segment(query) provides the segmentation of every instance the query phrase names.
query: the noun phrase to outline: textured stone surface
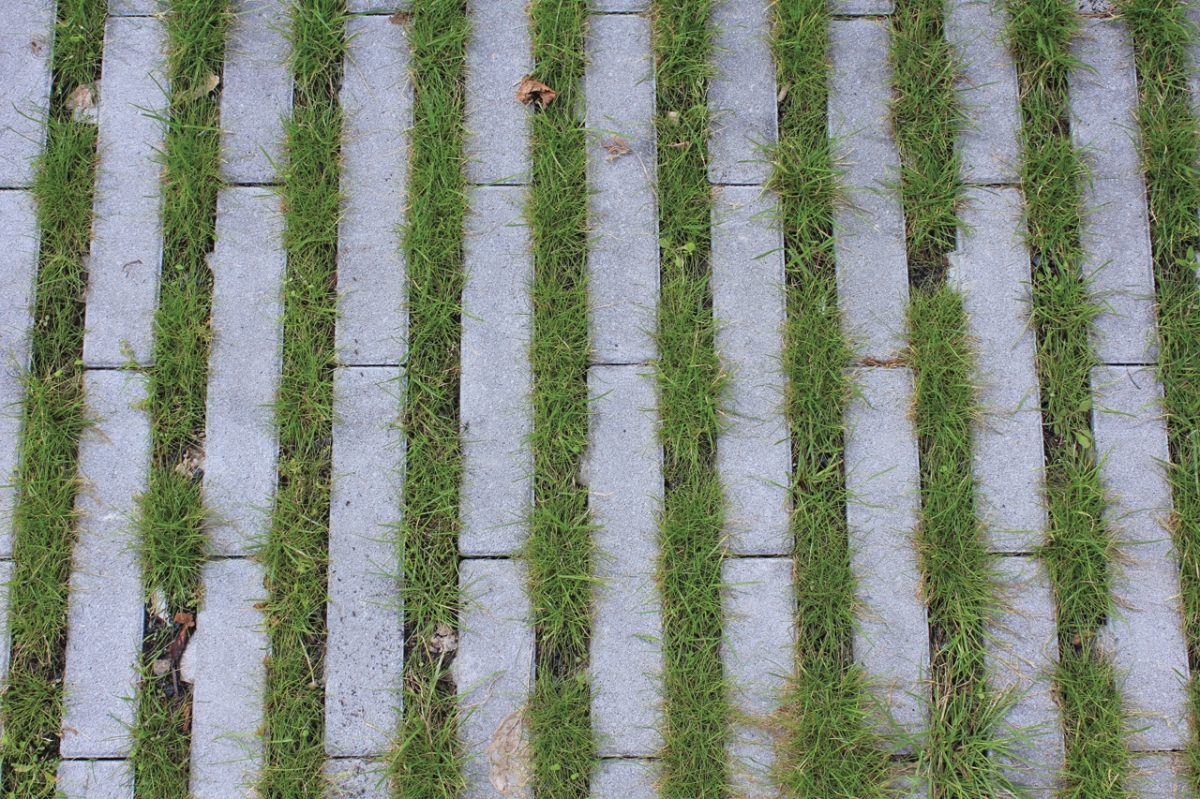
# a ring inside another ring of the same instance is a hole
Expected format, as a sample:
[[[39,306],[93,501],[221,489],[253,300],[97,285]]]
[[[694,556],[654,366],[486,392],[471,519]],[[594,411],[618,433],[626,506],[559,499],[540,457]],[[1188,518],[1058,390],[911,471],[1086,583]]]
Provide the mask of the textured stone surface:
[[[144,620],[140,566],[136,550],[135,497],[145,490],[151,442],[148,417],[135,406],[145,399],[144,379],[135,373],[116,371],[87,371],[84,378],[88,413],[97,423],[81,441],[79,467],[83,487],[76,501],[78,539],[73,551],[68,618],[61,753],[63,757],[124,757],[130,750],[129,728],[134,723],[136,690]]]
[[[841,179],[847,198],[855,207],[839,206],[835,213],[835,257],[837,264],[838,292],[844,327],[861,354],[881,359],[890,358],[904,346],[908,284],[904,221],[900,203],[882,183],[898,179],[899,155],[889,130],[890,70],[887,59],[880,56],[888,49],[888,30],[876,20],[834,21],[829,27],[831,64],[828,131],[835,140],[835,156],[846,170]]]
[[[1070,73],[1071,134],[1076,146],[1090,152],[1089,164],[1093,179],[1119,178],[1140,174],[1136,112],[1138,94],[1132,43],[1123,19],[1082,19],[1082,33],[1072,44],[1072,54],[1086,66]]]
[[[286,264],[281,242],[282,222],[277,199],[261,188],[230,188],[223,191],[218,199],[216,248],[209,260],[214,279],[212,320],[214,333],[210,358],[206,424],[205,501],[219,522],[211,528],[210,545],[215,553],[225,555],[245,554],[253,540],[265,537],[276,478],[275,462],[277,453],[272,406],[275,400],[281,366],[282,282]]]
[[[0,19],[6,21],[0,33],[0,110],[0,188],[29,186],[34,179],[33,160],[44,148],[45,130],[41,123],[47,112],[51,84],[50,63],[54,6],[53,0],[0,0]]]
[[[721,187],[717,192],[713,213],[712,248],[712,276],[713,312],[719,324],[716,343],[723,368],[730,378],[726,401],[728,426],[718,435],[717,464],[729,506],[726,513],[726,536],[731,551],[738,554],[779,555],[791,553],[788,512],[791,463],[789,435],[783,407],[785,380],[781,366],[782,328],[785,319],[783,243],[781,233],[769,218],[774,210],[774,197],[762,195],[758,187]]]
[[[336,373],[332,464],[333,476],[330,512],[327,624],[328,632],[325,666],[325,749],[332,757],[379,755],[387,750],[398,721],[404,642],[395,526],[400,520],[400,494],[404,436],[396,425],[400,409],[398,367],[346,367]]]
[[[712,25],[716,31],[713,55],[715,79],[710,82],[708,97],[712,128],[709,144],[709,178],[714,183],[761,184],[770,176],[771,166],[760,147],[773,145],[777,137],[777,121],[775,68],[768,41],[770,24],[767,0],[720,0],[711,10]]]
[[[526,573],[522,563],[512,560],[463,560],[459,579],[465,602],[460,613],[459,649],[453,665],[456,685],[461,694],[460,734],[469,757],[464,768],[467,799],[491,799],[498,796],[531,797],[529,784],[531,766],[520,742],[527,739],[522,715],[532,685],[534,673],[534,634],[531,609],[525,591]],[[493,752],[508,753],[510,760],[492,758]],[[510,791],[503,793],[496,788],[507,785]]]
[[[894,12],[894,0],[830,0],[828,7],[831,14],[838,16],[865,16],[888,15]]]
[[[109,0],[108,9],[110,16],[122,16],[145,17],[162,11],[165,4],[162,0]]]
[[[592,724],[599,738],[598,754],[602,757],[656,757],[661,740],[661,636],[660,603],[654,579],[658,534],[657,516],[663,499],[662,452],[654,432],[656,398],[650,368],[594,366],[589,370],[589,391],[592,397],[591,441],[585,464],[596,551],[594,573],[600,582],[594,593],[594,622],[590,649],[593,681]]]
[[[347,10],[355,14],[373,14],[389,16],[399,10],[408,10],[411,6],[410,0],[347,0]]]
[[[655,134],[652,121],[655,105],[650,21],[643,17],[593,16],[589,29],[588,48],[589,59],[584,82],[589,133],[589,209],[592,241],[588,257],[591,316],[592,359],[600,363],[640,363],[654,358],[655,349],[650,333],[654,329],[659,281],[659,254],[656,201],[653,189],[656,159]],[[620,138],[632,152],[620,156],[604,148],[615,146],[613,136]]]
[[[1118,671],[1127,675],[1123,684],[1123,700],[1133,715],[1133,726],[1149,728],[1135,736],[1131,745],[1136,750],[1183,749],[1187,739],[1186,711],[1188,663],[1179,598],[1178,565],[1166,524],[1171,512],[1171,495],[1162,464],[1169,462],[1165,424],[1161,406],[1161,389],[1151,369],[1097,368],[1092,373],[1095,407],[1092,418],[1097,450],[1102,458],[1101,479],[1110,503],[1107,516],[1116,540],[1121,543],[1121,558],[1112,590],[1118,614],[1107,621],[1106,638]]]
[[[1186,775],[1186,766],[1182,754],[1164,752],[1137,756],[1133,758],[1136,772],[1133,779],[1133,787],[1140,799],[1184,799],[1192,795]]]
[[[249,787],[256,781],[261,767],[264,683],[268,641],[262,612],[254,607],[267,597],[262,565],[242,558],[207,562],[201,571],[206,601],[196,620],[196,632],[185,654],[184,678],[193,683],[193,715],[190,788],[195,799],[239,799],[249,795]]]
[[[919,597],[919,573],[913,537],[919,516],[917,440],[908,414],[912,398],[912,376],[907,369],[872,368],[858,371],[853,379],[861,394],[848,407],[846,452],[847,486],[851,496],[847,508],[852,567],[857,584],[857,600],[861,606],[853,643],[855,656],[874,685],[873,689],[898,724],[911,733],[924,726],[923,696],[928,672],[928,630],[925,611]]]
[[[979,399],[986,410],[975,431],[974,473],[980,487],[980,513],[986,525],[989,549],[998,552],[1032,552],[1043,540],[1047,518],[1042,494],[1044,455],[1039,385],[1035,363],[1036,338],[1030,320],[1030,261],[1023,239],[1022,196],[1016,189],[989,190],[970,189],[962,215],[966,230],[960,230],[958,251],[950,254],[951,279],[962,293],[969,335],[974,339],[977,354]]]
[[[1055,782],[1055,777],[1064,767],[1063,737],[1058,708],[1052,694],[1050,677],[1058,657],[1056,631],[1056,606],[1044,568],[1035,557],[1002,558],[996,566],[1003,589],[1004,610],[989,631],[988,665],[990,686],[996,691],[1012,691],[1016,701],[1003,719],[1002,732],[1029,736],[1029,740],[1016,746],[1014,752],[1020,760],[1006,760],[1006,771],[1015,784],[1027,788],[1031,796],[1048,799]]]
[[[774,737],[766,724],[779,706],[788,676],[792,674],[795,644],[793,561],[789,558],[726,559],[722,569],[722,581],[727,587],[724,602],[725,624],[722,652],[725,675],[732,688],[730,698],[736,712],[745,716],[735,726],[730,746],[732,781],[738,796],[747,799],[773,799],[780,794],[769,773],[774,765]]]
[[[325,765],[325,774],[329,782],[329,787],[326,793],[327,799],[389,799],[392,795],[383,764],[355,758],[329,759]]]
[[[10,662],[11,642],[9,632],[9,583],[13,576],[13,563],[9,561],[0,561],[0,685],[7,685],[7,679]],[[0,737],[3,733],[3,722],[0,718]]]
[[[649,7],[649,0],[594,0],[592,7],[594,11],[605,13],[638,13],[646,11]]]
[[[405,189],[412,93],[408,72],[408,49],[404,27],[392,24],[387,17],[364,17],[347,19],[349,57],[340,98],[345,116],[341,182],[344,199],[338,239],[338,283],[340,316],[337,324],[336,342],[342,362],[352,365],[394,365],[403,361],[406,318],[404,307],[406,276],[405,261],[397,229],[403,221],[407,197]]]
[[[961,97],[970,123],[957,143],[966,179],[979,184],[1016,183],[1019,179],[1017,172],[1020,153],[1018,137],[1020,119],[1016,70],[1003,32],[1010,16],[1003,5],[982,0],[952,0],[946,4],[946,38],[954,44],[962,62]]]
[[[67,799],[134,799],[134,780],[128,762],[123,760],[62,760],[58,767],[56,788]]]
[[[656,784],[659,774],[659,766],[657,761],[641,759],[621,759],[619,760],[601,760],[598,768],[592,779],[591,794],[594,799],[653,799],[658,795]]]
[[[523,76],[533,71],[527,0],[467,0],[473,33],[467,46],[466,125],[470,133],[466,145],[467,162],[465,169],[468,180],[475,183],[528,183],[529,155],[527,140],[527,117],[530,111],[515,99],[515,92]]]
[[[467,279],[463,294],[460,417],[463,428],[464,475],[461,493],[459,551],[468,556],[513,554],[523,543],[527,534],[526,520],[532,505],[532,452],[527,440],[532,431],[530,344],[533,312],[528,290],[534,273],[528,231],[523,217],[526,192],[521,188],[479,187],[472,190],[464,244]]]
[[[95,188],[93,235],[88,273],[83,357],[87,367],[114,367],[129,363],[131,358],[143,366],[151,362],[152,330],[162,253],[158,151],[163,147],[163,125],[150,114],[165,114],[167,84],[164,76],[165,28],[159,19],[113,17],[106,24],[101,96],[98,105],[98,161]]]
[[[238,184],[257,184],[278,182],[276,165],[281,164],[283,136],[282,119],[291,113],[292,85],[287,65],[290,49],[285,32],[288,28],[288,4],[283,0],[236,0],[232,3],[234,13],[230,25],[222,79],[221,108],[223,175],[228,182]]]

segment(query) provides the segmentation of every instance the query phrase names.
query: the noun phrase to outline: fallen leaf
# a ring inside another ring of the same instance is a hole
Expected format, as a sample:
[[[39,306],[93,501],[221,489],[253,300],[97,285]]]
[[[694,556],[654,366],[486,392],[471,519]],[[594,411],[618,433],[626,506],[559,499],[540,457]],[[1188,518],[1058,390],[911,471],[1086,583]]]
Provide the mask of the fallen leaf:
[[[682,141],[668,144],[667,146],[674,148],[685,149],[689,148],[691,143],[690,141]]]
[[[94,120],[94,111],[95,107],[94,98],[90,87],[86,84],[79,84],[66,99],[66,109],[72,112],[73,118],[77,121],[83,121]]]
[[[521,711],[517,710],[511,713],[501,721],[486,749],[489,765],[489,780],[497,792],[506,797],[514,797],[523,796],[530,779],[529,760],[529,745],[527,740]]]
[[[439,623],[430,639],[430,651],[436,655],[456,651],[458,646],[458,640],[453,628],[443,623]]]
[[[217,88],[220,83],[220,77],[211,73],[204,76],[199,85],[194,88],[187,98],[189,100],[195,100],[203,98],[207,96]]]
[[[253,605],[254,609],[261,610],[267,607],[267,602],[258,602]]]
[[[172,671],[172,663],[170,659],[166,658],[155,659],[152,665],[152,673],[156,676],[164,676]]]
[[[632,150],[622,138],[614,135],[611,143],[606,143],[601,140],[601,146],[609,153],[606,157],[606,160],[612,160],[632,152]]]
[[[904,362],[901,358],[879,359],[871,356],[867,356],[861,359],[862,365],[868,367],[892,368],[902,366]]]
[[[527,75],[523,77],[516,93],[516,99],[526,105],[537,102],[544,109],[557,97],[557,92],[545,84],[532,79]]]
[[[193,614],[183,611],[175,612],[173,620],[177,624],[183,625],[184,628],[191,628],[195,626],[195,622]]]
[[[412,12],[398,11],[388,17],[391,24],[398,25],[403,25],[409,23],[412,17]]]
[[[789,83],[785,83],[778,93],[777,96],[777,104],[782,104],[784,100],[787,96],[792,85],[789,81]]]

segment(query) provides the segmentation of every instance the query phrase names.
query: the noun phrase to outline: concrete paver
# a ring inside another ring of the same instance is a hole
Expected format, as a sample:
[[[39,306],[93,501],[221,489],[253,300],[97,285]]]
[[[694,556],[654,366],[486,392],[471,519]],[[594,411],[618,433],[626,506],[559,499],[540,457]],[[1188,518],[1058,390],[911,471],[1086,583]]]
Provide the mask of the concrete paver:
[[[894,0],[829,0],[829,10],[832,15],[844,17],[891,15],[895,10]]]
[[[128,762],[124,760],[64,760],[59,763],[56,788],[67,799],[134,799],[134,779]]]
[[[234,0],[222,79],[221,108],[223,175],[228,182],[235,184],[264,184],[278,181],[277,165],[282,165],[283,118],[291,113],[292,87],[287,61],[290,51],[286,33],[289,25],[286,0]]]
[[[534,70],[528,23],[527,0],[467,0],[473,34],[467,44],[467,73],[465,107],[467,128],[470,132],[466,146],[467,161],[465,169],[468,180],[477,184],[493,183],[518,184],[528,182],[530,165],[527,141],[527,118],[530,112],[514,98],[522,77]]]
[[[1133,787],[1140,799],[1185,799],[1193,794],[1186,776],[1186,766],[1181,753],[1164,752],[1134,756],[1134,767],[1136,771],[1133,781]]]
[[[9,595],[10,591],[9,584],[13,577],[14,564],[10,561],[0,559],[0,685],[6,686],[10,664],[11,646],[11,640],[9,630]],[[3,719],[0,717],[0,736],[3,736]]]
[[[389,799],[392,795],[383,764],[357,758],[337,758],[326,761],[325,773],[329,786],[326,796],[330,799]]]
[[[657,795],[656,781],[659,775],[659,762],[647,759],[612,759],[601,761],[598,769],[592,778],[591,794],[594,799],[654,799]]]
[[[0,0],[0,18],[6,21],[0,33],[0,113],[0,188],[28,187],[34,180],[33,160],[44,148],[45,129],[41,123],[47,113],[51,83],[50,60],[55,16],[53,0]]]
[[[710,83],[708,97],[712,131],[709,142],[709,178],[715,184],[763,184],[770,174],[769,156],[761,151],[761,147],[774,145],[777,137],[777,122],[775,68],[768,41],[770,31],[769,4],[766,0],[721,0],[712,7],[711,18],[716,32],[713,57],[716,76]]]

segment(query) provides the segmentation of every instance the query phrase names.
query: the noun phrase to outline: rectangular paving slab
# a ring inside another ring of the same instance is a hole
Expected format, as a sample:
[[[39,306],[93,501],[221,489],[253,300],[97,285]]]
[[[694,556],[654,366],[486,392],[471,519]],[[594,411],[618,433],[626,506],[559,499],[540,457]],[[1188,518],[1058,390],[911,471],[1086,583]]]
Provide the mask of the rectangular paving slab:
[[[467,276],[462,302],[460,417],[463,431],[464,474],[461,492],[459,549],[465,556],[510,555],[520,548],[527,535],[526,521],[532,506],[532,452],[527,440],[532,432],[532,375],[529,357],[533,310],[528,290],[533,278],[533,262],[524,214],[526,190],[513,187],[477,187],[471,190],[464,245]]]
[[[0,0],[0,18],[6,22],[0,33],[0,108],[0,189],[30,186],[34,178],[33,160],[44,149],[45,129],[42,123],[48,110],[51,85],[50,68],[55,6],[51,0]]]
[[[327,795],[330,799],[389,799],[392,795],[383,764],[357,758],[332,758],[326,761],[324,772],[330,786]]]
[[[165,115],[167,85],[164,74],[165,28],[160,19],[112,17],[106,25],[101,95],[98,104],[98,160],[95,187],[93,235],[88,270],[83,358],[87,367],[118,367],[133,361],[142,366],[151,363],[152,333],[162,255],[160,217],[160,157],[164,136],[163,124],[151,114]]]
[[[0,684],[7,685],[7,679],[10,665],[11,643],[9,624],[9,584],[13,577],[14,564],[9,560],[0,561]],[[0,717],[0,736],[3,736],[3,719]]]
[[[1136,771],[1132,782],[1136,795],[1142,799],[1182,799],[1193,795],[1187,776],[1187,767],[1182,753],[1168,752],[1142,754],[1134,758],[1134,767]]]
[[[144,377],[133,372],[88,370],[84,379],[88,415],[96,422],[80,443],[79,471],[83,487],[76,501],[78,539],[73,551],[67,624],[68,630],[63,681],[64,699],[61,751],[63,758],[124,757],[130,752],[129,729],[134,722],[144,622],[140,565],[136,549],[136,497],[145,491],[151,444],[148,416],[138,406],[146,397]]]
[[[282,165],[283,118],[290,115],[293,89],[287,63],[290,51],[286,33],[289,29],[288,4],[282,0],[234,0],[222,77],[221,112],[223,175],[226,181],[236,184],[262,184],[278,182],[277,165]]]
[[[773,145],[777,138],[777,121],[775,68],[769,44],[770,26],[769,3],[765,0],[719,0],[711,10],[711,24],[715,31],[713,57],[714,79],[709,83],[708,101],[712,132],[709,141],[709,178],[712,183],[763,184],[770,175],[771,165],[761,147]]]
[[[282,219],[277,198],[264,188],[226,188],[218,197],[216,246],[209,260],[213,275],[212,348],[210,358],[206,417],[205,502],[217,521],[211,528],[210,547],[219,555],[245,555],[254,540],[264,538],[269,524],[268,515],[277,479],[275,466],[277,453],[273,411],[281,366],[282,328],[282,288],[287,259],[282,248]]]
[[[526,0],[468,0],[467,6],[472,25],[472,33],[467,46],[465,109],[468,131],[465,172],[468,180],[476,184],[493,183],[519,184],[529,182],[529,159],[527,125],[528,109],[516,100],[516,91],[523,77],[534,70]]]
[[[894,11],[894,0],[830,0],[828,5],[830,14],[843,17],[891,15]]]
[[[591,796],[595,799],[654,799],[659,795],[656,786],[660,771],[659,761],[647,759],[602,759],[591,781]]]
[[[853,207],[840,204],[835,212],[835,249],[839,302],[846,332],[862,355],[882,360],[890,359],[905,346],[908,281],[904,218],[899,201],[883,182],[899,180],[899,156],[888,122],[891,71],[887,59],[881,56],[888,48],[888,29],[877,20],[832,21],[829,30],[829,55],[832,65],[829,88],[828,131],[834,142],[835,157],[845,171],[840,180]]]
[[[340,99],[344,113],[341,184],[343,199],[338,235],[338,286],[340,315],[335,333],[341,362],[351,365],[397,365],[404,359],[406,266],[398,231],[405,218],[408,134],[412,119],[412,89],[408,74],[408,48],[404,26],[392,24],[387,17],[352,17],[346,21],[349,54]]]
[[[379,755],[387,750],[396,730],[401,699],[401,677],[404,648],[403,614],[400,603],[397,526],[400,520],[400,495],[404,436],[397,426],[400,406],[399,367],[345,367],[335,374],[333,443],[330,512],[326,659],[325,664],[325,750],[332,757]]]
[[[1115,539],[1120,542],[1121,556],[1113,586],[1116,616],[1109,618],[1104,638],[1120,673],[1125,674],[1122,699],[1133,715],[1133,726],[1147,728],[1134,737],[1131,746],[1136,750],[1183,749],[1187,740],[1187,691],[1188,659],[1184,638],[1177,562],[1167,524],[1171,513],[1171,495],[1163,467],[1169,460],[1161,390],[1151,368],[1099,367],[1091,373],[1095,405],[1093,420],[1097,451],[1101,457],[1101,479],[1110,504],[1106,516]]]
[[[58,767],[56,788],[65,799],[134,799],[134,780],[132,771],[127,760],[61,760]]]
[[[465,600],[460,615],[459,646],[453,665],[454,679],[460,694],[461,721],[460,732],[468,757],[463,771],[467,784],[466,799],[491,799],[496,796],[531,797],[531,768],[523,714],[533,682],[535,645],[531,606],[525,592],[526,570],[520,561],[506,559],[461,561],[460,586]]]
[[[657,565],[658,515],[663,501],[662,452],[655,434],[655,394],[652,370],[646,367],[594,366],[588,371],[593,413],[585,469],[596,549],[594,576],[599,582],[594,591],[594,619],[590,651],[593,682],[592,723],[598,737],[599,757],[655,757],[661,744],[662,698],[661,607],[655,579]]]
[[[785,376],[782,371],[782,329],[785,319],[783,236],[772,220],[776,201],[759,187],[718,187],[713,210],[711,283],[713,312],[718,324],[716,344],[723,369],[730,379],[725,400],[727,425],[717,439],[717,464],[727,500],[726,543],[734,554],[779,555],[790,554],[789,495],[791,460],[789,432],[784,413]]]
[[[655,100],[650,21],[642,17],[593,15],[588,38],[589,61],[584,82],[588,144],[589,220],[593,238],[588,256],[589,284],[591,295],[591,343],[595,363],[642,363],[656,357],[651,332],[654,328],[659,284],[659,258],[657,206],[653,187],[656,179],[656,149],[653,119]]]
[[[1124,21],[1119,18],[1083,18],[1081,35],[1072,42],[1072,55],[1082,62],[1081,68],[1071,71],[1069,78],[1072,141],[1085,152],[1093,178],[1104,179],[1121,178],[1140,173],[1139,141],[1136,114],[1138,94],[1132,41]]]

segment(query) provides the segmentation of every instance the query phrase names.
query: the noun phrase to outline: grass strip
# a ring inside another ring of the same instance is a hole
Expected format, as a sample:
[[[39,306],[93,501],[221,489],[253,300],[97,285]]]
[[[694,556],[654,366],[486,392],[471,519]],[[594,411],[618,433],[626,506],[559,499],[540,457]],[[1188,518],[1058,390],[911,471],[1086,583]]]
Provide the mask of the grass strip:
[[[215,92],[222,68],[229,15],[228,0],[175,0],[164,14],[169,44],[167,71],[170,100],[163,157],[163,262],[155,324],[154,365],[148,369],[148,404],[154,446],[146,492],[139,499],[139,532],[144,583],[150,605],[144,650],[145,656],[132,755],[138,799],[165,799],[187,795],[190,766],[191,687],[178,679],[178,654],[172,659],[167,650],[186,624],[173,621],[178,612],[194,617],[201,600],[200,568],[205,552],[206,532],[199,463],[202,458],[211,336],[212,276],[205,259],[214,242],[217,194],[220,188],[220,108]],[[154,664],[166,658],[171,670],[156,674]]]
[[[713,32],[710,26],[711,0],[661,1],[651,4],[656,69],[660,254],[660,295],[656,338],[659,354],[657,373],[665,490],[660,525],[660,560],[656,579],[662,596],[665,711],[661,796],[695,799],[726,796],[728,778],[725,752],[731,709],[727,699],[720,654],[722,632],[721,572],[724,499],[715,459],[724,378],[715,349],[715,324],[711,300],[710,217],[713,194],[707,178],[709,122],[707,100]]]
[[[95,120],[75,115],[68,100],[81,85],[93,90],[100,73],[107,8],[106,0],[59,0],[55,25],[50,105],[46,123],[46,149],[37,160],[33,190],[41,239],[35,293],[30,372],[25,377],[22,428],[14,514],[13,576],[8,588],[11,661],[1,705],[4,733],[0,743],[0,789],[7,798],[54,797],[61,727],[69,575],[76,534],[74,505],[79,483],[77,468],[79,440],[85,427],[82,352],[84,329],[85,262],[91,238],[95,168],[98,160]]]
[[[834,257],[834,213],[838,192],[832,147],[827,134],[829,17],[826,0],[794,0],[774,5],[772,47],[777,67],[779,140],[769,187],[777,194],[785,245],[786,305],[783,364],[788,380],[786,410],[790,425],[794,472],[792,528],[795,542],[797,621],[796,673],[787,688],[779,716],[783,731],[777,777],[790,797],[883,797],[890,766],[884,742],[867,721],[872,706],[861,669],[854,661],[852,647],[856,603],[846,516],[844,415],[853,391],[846,368],[853,354],[842,331]]]
[[[463,754],[457,738],[458,699],[449,666],[454,655],[437,644],[457,626],[460,603],[458,580],[459,491],[464,467],[459,430],[461,298],[465,280],[463,243],[467,185],[462,171],[465,131],[465,62],[469,23],[464,0],[414,0],[407,28],[415,98],[407,193],[422,200],[411,205],[402,235],[408,266],[409,333],[403,423],[407,439],[401,548],[406,635],[403,698],[404,714],[397,745],[390,758],[395,794],[403,799],[453,799],[465,788],[461,768]]]
[[[286,156],[281,184],[285,227],[283,242],[287,258],[284,292],[282,372],[275,414],[279,446],[278,485],[268,537],[258,554],[266,568],[268,629],[271,655],[267,662],[265,704],[265,761],[257,792],[265,799],[323,796],[324,718],[323,666],[331,477],[333,376],[336,365],[335,345],[337,252],[342,114],[339,97],[346,48],[344,0],[299,0],[291,9],[293,101],[291,118],[284,123]]]
[[[1069,73],[1083,67],[1070,53],[1070,44],[1081,24],[1071,0],[1012,0],[1007,34],[1018,72],[1022,121],[1022,185],[1026,202],[1027,240],[1032,255],[1032,317],[1037,339],[1037,366],[1041,388],[1049,533],[1039,553],[1046,563],[1056,601],[1059,657],[1053,674],[1065,730],[1066,762],[1061,797],[1127,796],[1131,759],[1124,740],[1126,725],[1111,659],[1102,652],[1100,637],[1111,606],[1112,564],[1116,548],[1102,516],[1105,508],[1090,420],[1091,405],[1090,372],[1098,363],[1088,340],[1092,323],[1099,312],[1082,271],[1083,186],[1089,178],[1080,154],[1073,146],[1069,125]]]
[[[588,304],[587,259],[588,244],[587,157],[581,86],[586,62],[585,43],[589,6],[587,0],[538,0],[531,7],[536,78],[560,93],[554,102],[530,118],[533,166],[529,213],[534,252],[532,369],[534,496],[526,558],[537,640],[537,674],[527,713],[531,740],[535,795],[549,799],[585,799],[596,755],[590,717],[589,643],[592,619],[591,582],[593,551],[587,489],[580,478],[581,461],[588,443]]]
[[[1140,95],[1137,117],[1141,134],[1143,163],[1146,173],[1158,311],[1160,377],[1163,383],[1172,469],[1168,471],[1174,506],[1172,529],[1181,568],[1181,592],[1191,673],[1191,736],[1187,751],[1193,788],[1200,791],[1200,613],[1200,325],[1200,293],[1196,280],[1196,251],[1200,243],[1200,183],[1196,178],[1196,166],[1200,161],[1200,128],[1189,101],[1190,49],[1197,35],[1185,14],[1186,6],[1165,0],[1127,0],[1119,5],[1133,38]]]

